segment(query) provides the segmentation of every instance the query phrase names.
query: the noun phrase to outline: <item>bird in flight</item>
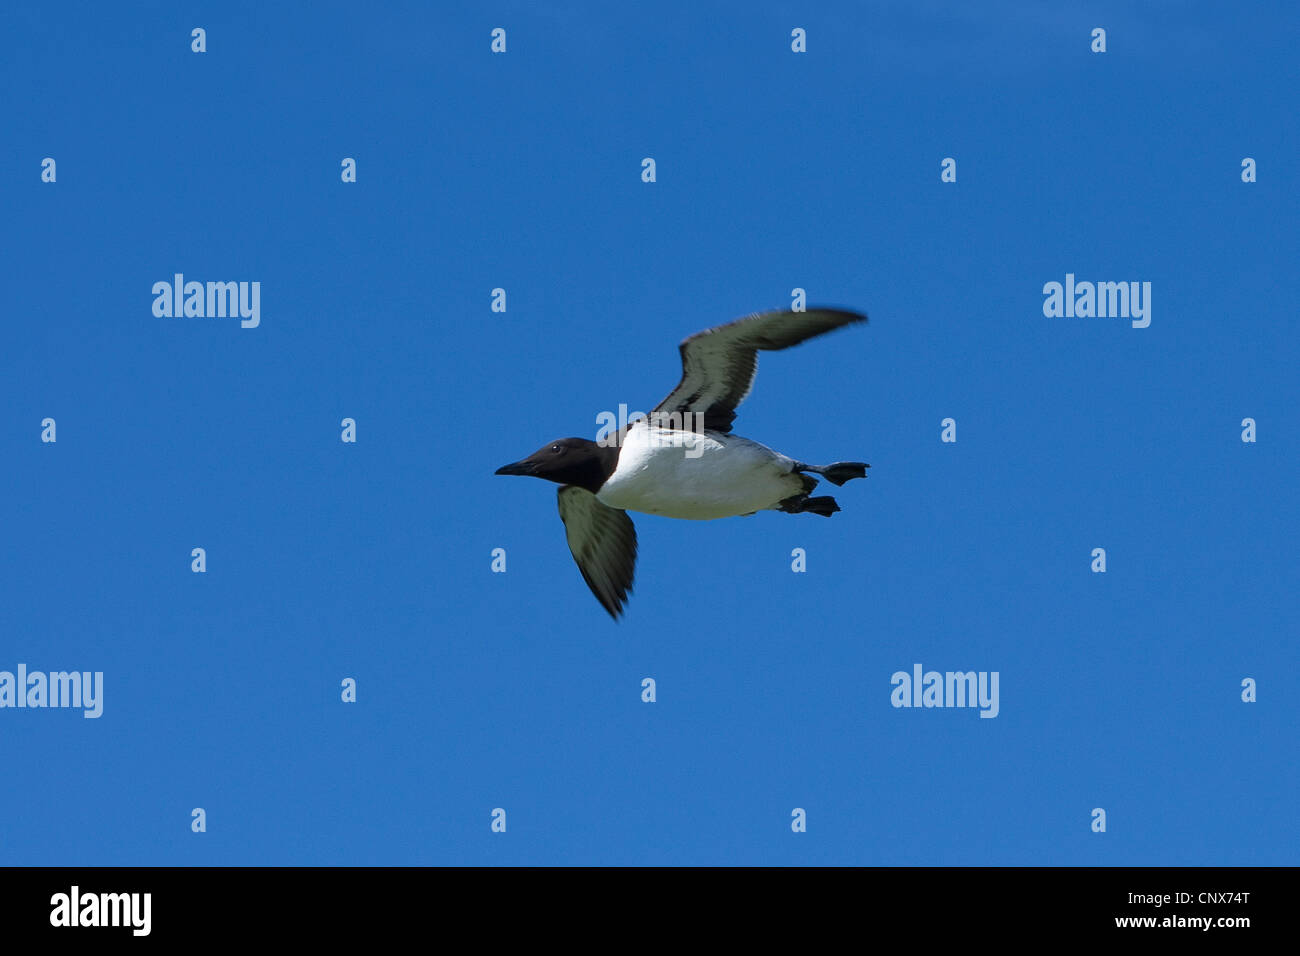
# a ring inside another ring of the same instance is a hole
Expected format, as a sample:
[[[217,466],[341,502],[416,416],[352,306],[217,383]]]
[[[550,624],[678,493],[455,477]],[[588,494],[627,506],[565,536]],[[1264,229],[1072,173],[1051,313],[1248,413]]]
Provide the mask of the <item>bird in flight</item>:
[[[820,475],[837,486],[866,475],[867,463],[841,461],[824,467],[806,464],[731,432],[737,408],[752,389],[759,352],[785,349],[844,326],[868,321],[862,313],[831,309],[775,311],[754,314],[690,336],[680,343],[683,372],[680,382],[646,419],[638,419],[600,441],[571,437],[554,440],[526,458],[498,469],[495,474],[531,476],[559,483],[558,506],[571,553],[588,587],[616,621],[632,588],[637,548],[636,532],[628,510],[694,521],[753,514],[762,510],[829,516],[840,510],[833,496],[811,497]]]

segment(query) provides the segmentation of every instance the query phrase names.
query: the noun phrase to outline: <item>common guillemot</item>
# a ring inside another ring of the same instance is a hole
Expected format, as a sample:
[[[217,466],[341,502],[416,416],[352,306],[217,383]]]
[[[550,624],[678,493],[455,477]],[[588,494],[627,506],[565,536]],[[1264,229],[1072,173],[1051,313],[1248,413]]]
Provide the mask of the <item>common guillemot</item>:
[[[819,480],[808,473],[819,474],[837,486],[866,475],[867,463],[841,462],[819,467],[795,460],[753,441],[730,433],[736,409],[753,388],[759,350],[781,350],[843,326],[867,321],[866,315],[844,310],[819,309],[800,312],[776,311],[754,314],[688,337],[680,343],[683,372],[680,383],[646,418],[631,423],[607,443],[572,437],[555,440],[523,460],[498,468],[495,474],[534,476],[559,483],[558,505],[572,555],[590,590],[616,621],[632,587],[637,547],[635,529],[627,510],[696,521],[752,514],[763,509],[828,516],[840,510],[833,496],[810,497]]]

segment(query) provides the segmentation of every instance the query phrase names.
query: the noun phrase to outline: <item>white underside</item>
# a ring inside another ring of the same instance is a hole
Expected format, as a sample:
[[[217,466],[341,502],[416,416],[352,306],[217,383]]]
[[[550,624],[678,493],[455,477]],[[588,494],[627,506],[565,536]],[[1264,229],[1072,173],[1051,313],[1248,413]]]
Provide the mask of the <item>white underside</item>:
[[[804,484],[791,459],[756,442],[735,435],[708,431],[701,434],[667,430],[639,422],[627,431],[616,469],[596,495],[602,503],[614,508],[683,519],[706,520],[747,514],[776,507],[780,501],[803,492]]]

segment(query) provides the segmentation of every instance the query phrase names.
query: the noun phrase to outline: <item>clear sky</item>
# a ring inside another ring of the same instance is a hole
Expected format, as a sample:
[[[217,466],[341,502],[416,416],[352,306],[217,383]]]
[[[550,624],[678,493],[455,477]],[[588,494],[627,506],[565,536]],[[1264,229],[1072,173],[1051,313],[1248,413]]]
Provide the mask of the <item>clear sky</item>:
[[[1297,10],[1291,3],[891,4],[527,4],[161,4],[7,4],[0,13],[6,333],[0,389],[4,475],[0,670],[103,672],[102,716],[71,709],[0,709],[0,864],[1293,864],[1297,862],[1297,345]],[[868,460],[871,477],[833,490],[844,511],[831,518],[773,513],[701,523],[638,516],[639,578],[625,618],[615,625],[588,592],[568,554],[551,484],[492,474],[556,436],[594,436],[600,411],[650,408],[678,381],[681,338],[751,311],[788,307],[797,287],[810,302],[868,311],[871,323],[763,359],[735,430],[805,461]],[[999,710],[891,707],[892,674],[923,670],[998,672]],[[155,282],[260,282],[259,322],[154,315]],[[1045,283],[1150,282],[1149,321],[1044,315]]]

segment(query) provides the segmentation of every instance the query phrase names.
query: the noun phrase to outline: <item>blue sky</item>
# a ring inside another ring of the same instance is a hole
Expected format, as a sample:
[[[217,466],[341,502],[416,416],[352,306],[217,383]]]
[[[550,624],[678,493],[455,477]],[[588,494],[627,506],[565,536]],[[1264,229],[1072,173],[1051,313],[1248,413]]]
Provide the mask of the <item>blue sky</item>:
[[[128,11],[52,3],[0,12],[8,316],[0,394],[5,480],[0,669],[103,671],[104,712],[0,708],[0,864],[1293,864],[1297,862],[1297,356],[1296,9],[1287,4],[996,4],[978,11],[936,3],[785,5],[384,5],[138,4]],[[788,306],[797,286],[812,302],[868,311],[871,325],[763,358],[736,430],[805,461],[868,460],[872,475],[835,492],[844,511],[831,519],[774,513],[699,524],[640,516],[637,591],[618,625],[592,599],[568,555],[551,485],[491,473],[556,436],[594,436],[599,411],[651,408],[679,379],[678,340],[747,312]],[[153,316],[151,286],[180,272],[189,279],[261,282],[261,322]],[[1152,321],[1044,317],[1042,286],[1070,273],[1082,280],[1151,282]],[[930,669],[999,672],[1001,712],[891,707],[892,673]],[[489,51],[492,28],[507,29],[507,53]],[[943,158],[957,159],[957,183],[940,183]],[[1107,29],[1107,52],[1090,52],[1092,28]],[[339,441],[343,417],[356,419],[357,443]],[[356,158],[357,182],[340,182],[342,158]],[[491,573],[492,549],[507,549],[507,573]],[[207,30],[207,52],[190,52],[192,28]],[[1257,160],[1258,182],[1241,182],[1242,158]],[[808,572],[791,572],[791,549],[806,549]],[[790,51],[793,28],[806,29],[808,53]],[[206,549],[207,572],[191,573],[192,548]],[[1242,679],[1258,681],[1258,702],[1240,700]],[[790,831],[794,807],[807,810],[807,833]],[[657,680],[657,702],[641,702],[642,678]],[[358,701],[339,700],[344,677],[357,680]]]

